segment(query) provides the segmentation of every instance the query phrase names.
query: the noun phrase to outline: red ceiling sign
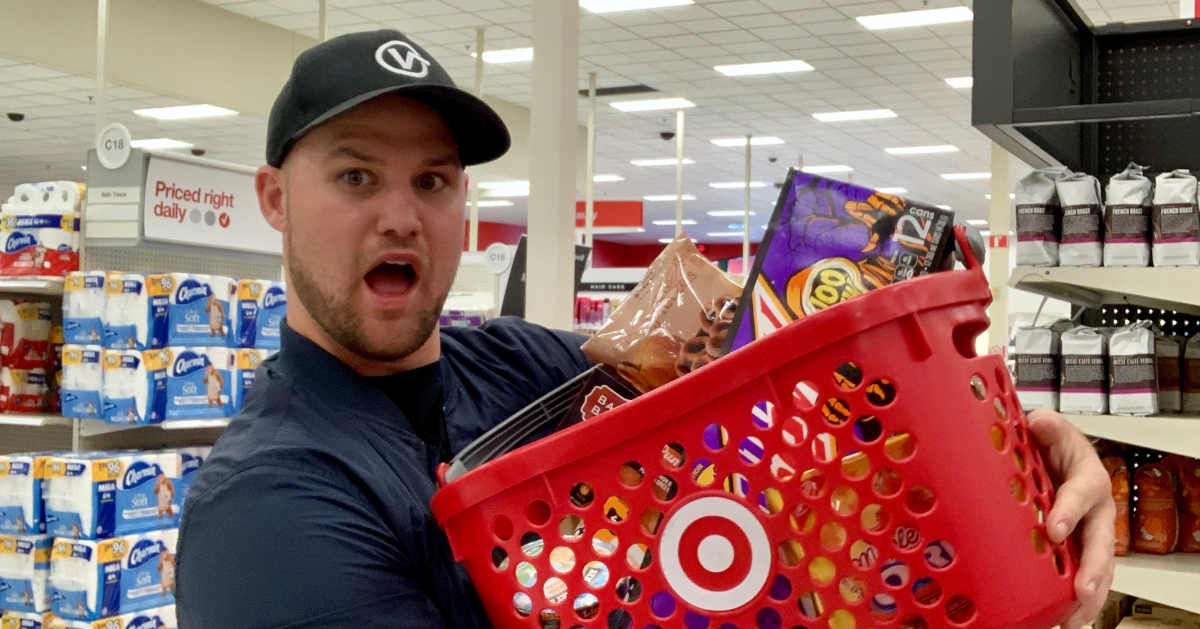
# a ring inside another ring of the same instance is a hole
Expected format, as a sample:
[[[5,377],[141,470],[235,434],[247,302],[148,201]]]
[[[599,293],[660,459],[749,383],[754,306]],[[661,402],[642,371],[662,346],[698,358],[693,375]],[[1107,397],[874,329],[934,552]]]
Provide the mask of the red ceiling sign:
[[[635,228],[643,226],[643,201],[602,201],[596,200],[594,204],[594,215],[593,227],[624,227]],[[586,227],[585,201],[577,201],[576,208],[576,227]]]

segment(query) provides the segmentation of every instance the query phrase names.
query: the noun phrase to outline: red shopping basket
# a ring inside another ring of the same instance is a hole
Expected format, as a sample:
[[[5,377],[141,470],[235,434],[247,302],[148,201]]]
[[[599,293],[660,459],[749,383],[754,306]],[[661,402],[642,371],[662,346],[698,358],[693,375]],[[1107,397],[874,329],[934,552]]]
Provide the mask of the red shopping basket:
[[[688,376],[603,415],[503,456],[447,484],[433,499],[433,509],[497,629],[532,628],[840,629],[982,627],[1044,629],[1063,619],[1073,607],[1074,556],[1068,547],[1049,544],[1043,522],[1054,493],[1001,357],[974,353],[975,337],[986,328],[990,290],[978,263],[967,254],[970,270],[938,273],[883,288],[809,316]]]

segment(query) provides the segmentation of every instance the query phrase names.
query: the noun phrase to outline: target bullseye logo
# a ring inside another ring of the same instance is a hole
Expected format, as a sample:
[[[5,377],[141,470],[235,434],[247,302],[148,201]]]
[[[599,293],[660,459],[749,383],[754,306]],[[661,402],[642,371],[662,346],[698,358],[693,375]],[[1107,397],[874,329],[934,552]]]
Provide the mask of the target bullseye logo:
[[[707,611],[729,611],[749,603],[762,591],[770,575],[772,557],[768,536],[755,515],[742,504],[724,497],[706,496],[685,504],[665,523],[660,544],[660,568],[675,594],[692,606]]]

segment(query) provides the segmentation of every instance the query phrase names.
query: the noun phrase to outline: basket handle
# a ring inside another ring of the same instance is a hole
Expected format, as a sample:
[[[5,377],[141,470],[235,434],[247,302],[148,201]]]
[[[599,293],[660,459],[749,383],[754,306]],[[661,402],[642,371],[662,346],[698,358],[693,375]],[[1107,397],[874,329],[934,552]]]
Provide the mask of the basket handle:
[[[971,245],[967,227],[964,225],[953,225],[953,231],[956,242],[963,255],[963,262],[967,269],[973,271],[981,268],[981,263],[976,257],[972,246]]]

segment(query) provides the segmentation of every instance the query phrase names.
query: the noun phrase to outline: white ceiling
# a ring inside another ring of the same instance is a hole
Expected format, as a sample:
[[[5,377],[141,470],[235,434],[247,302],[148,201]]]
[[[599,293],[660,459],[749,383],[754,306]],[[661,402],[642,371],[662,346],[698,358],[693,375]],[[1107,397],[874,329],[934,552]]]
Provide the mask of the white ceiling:
[[[705,231],[725,231],[732,220],[707,218],[706,211],[741,209],[742,190],[713,190],[708,183],[743,179],[742,149],[717,147],[708,140],[747,134],[779,136],[785,145],[754,147],[753,179],[781,181],[790,165],[849,164],[854,182],[874,187],[904,187],[913,198],[950,206],[967,218],[985,218],[988,181],[946,182],[940,173],[989,171],[989,142],[970,126],[970,90],[951,89],[942,79],[971,74],[971,24],[867,32],[852,18],[862,15],[967,4],[960,0],[698,0],[694,6],[601,15],[582,12],[580,87],[586,87],[587,72],[597,71],[601,87],[643,82],[668,96],[684,96],[698,105],[687,112],[686,155],[697,163],[685,168],[685,191],[700,198],[684,204],[687,217],[701,222],[691,230],[703,240]],[[28,117],[22,124],[0,119],[0,197],[18,182],[52,179],[78,179],[94,126],[91,79],[0,59],[0,112],[20,111]],[[377,28],[398,28],[426,47],[464,87],[473,85],[475,27],[486,26],[487,50],[531,46],[531,0],[329,0],[330,35]],[[642,168],[630,165],[630,158],[674,157],[674,143],[661,140],[658,132],[674,128],[674,112],[621,113],[602,102],[598,109],[597,172],[621,174],[625,182],[596,184],[597,198],[624,199],[674,192],[674,167]],[[213,158],[256,166],[262,159],[266,123],[248,116],[187,122],[157,122],[133,116],[132,109],[184,103],[115,85],[109,89],[109,119],[127,124],[135,137],[169,137],[195,143]],[[204,0],[235,12],[316,37],[317,0]],[[1178,9],[1177,0],[1076,0],[1094,23],[1171,18]],[[528,106],[531,63],[485,66],[484,92]],[[713,65],[800,58],[817,68],[814,72],[778,76],[729,78],[712,70]],[[810,117],[820,111],[892,108],[900,117],[879,121],[826,124]],[[650,220],[673,218],[674,203],[646,203],[647,233],[609,238],[625,241],[647,241],[672,234],[672,227],[651,227]],[[884,147],[954,143],[962,151],[954,154],[899,157],[885,154]],[[482,219],[524,224],[524,199],[515,199],[513,208],[481,209]],[[752,193],[757,225],[765,224],[777,194],[773,187]],[[580,123],[586,120],[586,104],[580,101]]]

